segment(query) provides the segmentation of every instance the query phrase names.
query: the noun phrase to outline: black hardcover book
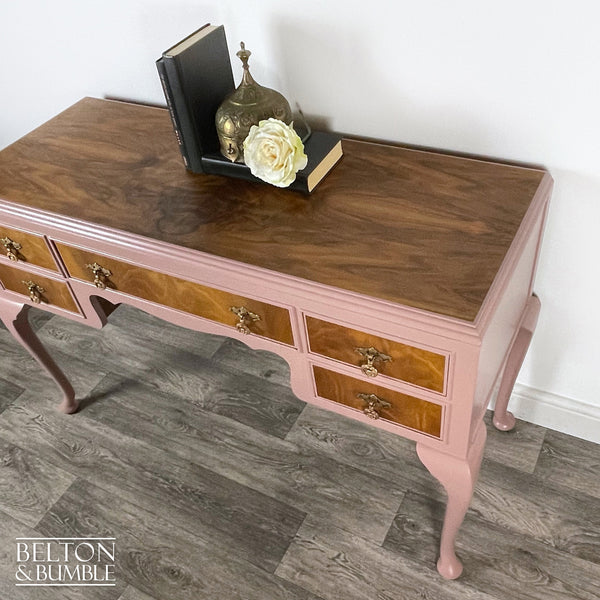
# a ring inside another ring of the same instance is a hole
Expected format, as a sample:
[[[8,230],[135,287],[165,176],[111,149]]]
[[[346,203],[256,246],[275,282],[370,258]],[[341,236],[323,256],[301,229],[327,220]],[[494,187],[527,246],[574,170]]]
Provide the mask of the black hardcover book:
[[[156,63],[171,116],[176,135],[186,168],[197,173],[203,172],[202,156],[206,153],[212,154],[219,151],[219,142],[214,121],[216,112],[224,98],[235,89],[224,27],[207,24],[162,54]]]
[[[156,63],[171,119],[176,137],[182,156],[185,167],[189,169],[190,168],[189,153],[186,147],[181,131],[182,129],[179,120],[178,113],[175,108],[175,102],[172,89],[168,79],[165,65],[163,60],[159,59]],[[180,91],[178,95],[182,95]],[[190,126],[188,124],[188,131]]]
[[[305,150],[308,160],[307,166],[297,173],[296,179],[287,189],[295,190],[310,193],[335,165],[343,155],[341,138],[340,134],[335,133],[314,131],[304,145]],[[252,175],[248,166],[242,163],[231,162],[217,151],[216,153],[204,154],[202,159],[203,171],[208,174],[214,174],[240,178],[251,181],[265,183]]]

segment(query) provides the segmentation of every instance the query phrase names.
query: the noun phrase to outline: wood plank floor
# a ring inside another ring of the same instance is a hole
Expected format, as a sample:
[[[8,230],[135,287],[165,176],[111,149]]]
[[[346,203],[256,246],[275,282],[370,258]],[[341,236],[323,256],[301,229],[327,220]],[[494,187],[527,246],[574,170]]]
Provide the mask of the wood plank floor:
[[[288,366],[275,355],[253,351],[237,342],[175,327],[129,307],[120,306],[101,332],[59,317],[35,313],[32,318],[40,336],[67,373],[83,401],[80,413],[67,417],[54,411],[60,394],[5,329],[0,329],[0,598],[8,600],[68,599],[105,600],[563,600],[600,598],[600,446],[519,421],[514,432],[501,433],[488,426],[489,437],[477,489],[456,546],[466,568],[461,579],[448,582],[434,570],[445,499],[443,493],[418,460],[411,442],[302,403],[290,392]],[[116,586],[108,588],[15,588],[16,537],[63,537],[114,536],[117,544]]]

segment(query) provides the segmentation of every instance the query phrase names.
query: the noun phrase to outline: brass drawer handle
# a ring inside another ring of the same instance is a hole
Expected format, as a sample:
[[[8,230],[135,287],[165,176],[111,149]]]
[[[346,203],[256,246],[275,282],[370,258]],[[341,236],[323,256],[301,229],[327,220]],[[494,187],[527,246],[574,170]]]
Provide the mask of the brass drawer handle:
[[[41,286],[30,280],[27,281],[23,280],[22,282],[28,289],[29,296],[32,302],[39,304],[43,299],[42,294],[46,291]]]
[[[233,306],[228,309],[237,316],[239,320],[236,324],[236,328],[243,334],[250,334],[251,332],[249,325],[257,321],[261,321],[260,317],[256,314],[249,311],[246,307],[242,306],[238,307]]]
[[[362,371],[368,376],[373,377],[377,376],[380,373],[374,365],[375,362],[391,362],[392,358],[388,355],[382,353],[373,347],[359,347],[354,349],[368,361],[360,366]]]
[[[363,413],[369,417],[375,419],[380,418],[379,410],[383,408],[391,408],[391,404],[374,394],[358,393],[356,397],[367,403],[367,406],[363,409]]]
[[[94,280],[93,282],[96,287],[100,289],[105,289],[107,286],[107,279],[112,275],[111,271],[94,262],[93,264],[86,264],[86,268],[91,270],[94,276]]]
[[[15,262],[19,260],[19,252],[17,252],[23,248],[20,243],[14,241],[8,237],[3,237],[5,238],[0,238],[0,243],[5,247],[6,251],[6,255],[10,260]]]

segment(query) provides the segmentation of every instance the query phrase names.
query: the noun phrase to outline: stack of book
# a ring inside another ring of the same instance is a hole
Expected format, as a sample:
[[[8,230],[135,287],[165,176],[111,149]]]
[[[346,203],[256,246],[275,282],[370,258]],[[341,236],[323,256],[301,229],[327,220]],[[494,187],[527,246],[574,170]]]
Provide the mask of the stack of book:
[[[224,27],[207,24],[162,54],[156,63],[176,136],[185,166],[191,172],[230,176],[258,182],[245,164],[232,162],[220,154],[220,146],[215,124],[215,115],[221,103],[235,89],[230,59],[225,34]],[[313,132],[305,143],[305,153],[309,159],[306,168],[298,172],[296,179],[289,188],[310,193],[342,157],[341,135],[328,132]]]

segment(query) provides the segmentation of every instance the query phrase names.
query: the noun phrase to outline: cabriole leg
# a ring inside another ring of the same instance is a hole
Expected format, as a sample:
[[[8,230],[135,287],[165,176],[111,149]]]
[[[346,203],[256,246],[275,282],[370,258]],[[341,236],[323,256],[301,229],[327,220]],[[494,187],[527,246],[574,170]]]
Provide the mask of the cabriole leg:
[[[486,437],[485,426],[481,422],[473,444],[466,459],[462,459],[448,455],[430,447],[417,443],[417,452],[421,461],[431,474],[439,481],[446,491],[448,498],[441,536],[440,549],[440,555],[437,564],[438,571],[446,579],[456,579],[462,573],[463,567],[455,552],[455,543],[457,535],[471,501],[473,492],[480,468]]]
[[[73,388],[67,378],[48,353],[35,333],[30,326],[27,314],[30,306],[0,299],[0,318],[13,336],[33,357],[52,378],[64,394],[63,400],[57,409],[64,413],[74,413],[78,407]]]
[[[512,413],[507,410],[509,400],[517,377],[530,344],[540,310],[541,303],[537,296],[532,295],[526,307],[523,322],[508,356],[497,397],[493,419],[494,426],[501,431],[509,431],[515,426],[515,419]]]

